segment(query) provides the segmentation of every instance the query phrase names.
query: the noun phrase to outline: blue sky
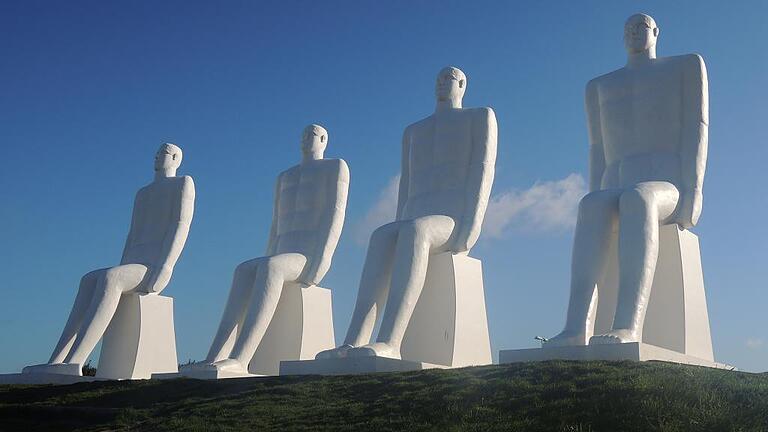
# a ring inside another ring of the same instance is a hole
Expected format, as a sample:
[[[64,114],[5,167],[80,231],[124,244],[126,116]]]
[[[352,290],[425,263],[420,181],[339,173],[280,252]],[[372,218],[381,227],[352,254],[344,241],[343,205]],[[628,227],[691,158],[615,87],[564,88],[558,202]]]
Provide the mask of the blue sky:
[[[465,106],[493,106],[500,126],[493,221],[471,254],[482,259],[493,350],[536,346],[533,335],[555,335],[562,327],[568,296],[573,207],[582,191],[588,156],[582,89],[590,78],[623,66],[622,27],[627,16],[641,10],[655,17],[661,29],[659,56],[699,52],[707,64],[710,83],[710,146],[703,215],[698,227],[716,358],[745,370],[768,371],[768,202],[766,198],[768,59],[766,52],[768,3],[761,1],[602,1],[534,2],[189,2],[66,2],[6,1],[0,4],[0,180],[0,294],[0,372],[15,372],[25,365],[46,361],[63,327],[81,276],[90,270],[118,264],[128,226],[134,192],[152,179],[152,157],[160,142],[176,142],[186,152],[180,173],[194,176],[197,188],[196,212],[188,242],[165,294],[174,297],[179,360],[204,358],[222,312],[235,265],[263,253],[269,228],[274,176],[299,160],[299,137],[305,124],[318,122],[331,134],[326,157],[343,157],[349,164],[352,178],[345,229],[331,269],[322,285],[332,288],[337,341],[343,339],[355,299],[368,231],[389,213],[387,188],[399,171],[400,138],[404,127],[432,112],[434,75],[445,65],[457,65],[469,75]]]

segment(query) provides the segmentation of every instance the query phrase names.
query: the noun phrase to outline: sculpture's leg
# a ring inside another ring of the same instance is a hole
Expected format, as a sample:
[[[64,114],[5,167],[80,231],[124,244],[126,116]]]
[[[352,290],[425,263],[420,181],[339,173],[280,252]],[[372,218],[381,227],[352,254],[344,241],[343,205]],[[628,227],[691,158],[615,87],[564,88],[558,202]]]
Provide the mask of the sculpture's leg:
[[[376,343],[350,351],[350,355],[373,356],[400,358],[400,349],[405,332],[424,285],[430,255],[448,250],[448,244],[456,224],[450,217],[437,215],[418,218],[402,226],[398,233],[389,294]]]
[[[260,259],[256,259],[247,261],[238,265],[234,273],[233,280],[225,309],[216,334],[204,363],[211,363],[229,357],[231,348],[225,346],[232,336],[241,327],[244,320],[247,307],[251,300],[256,272],[256,268]]]
[[[595,336],[589,341],[594,344],[611,343],[640,342],[642,338],[642,330],[658,257],[659,225],[664,222],[674,213],[679,197],[678,191],[672,184],[665,182],[642,182],[621,194],[619,208],[619,287],[617,305],[612,331],[605,335]]]
[[[379,227],[371,236],[359,287],[358,295],[351,322],[346,335],[345,343],[354,346],[359,346],[370,342],[377,317],[384,309],[392,275],[392,270],[399,228],[403,225],[400,221]]]
[[[595,293],[596,285],[604,270],[608,259],[609,245],[614,236],[613,234],[617,220],[621,190],[617,189],[608,189],[589,193],[580,201],[572,254],[570,297],[565,327],[563,331],[546,342],[546,346],[587,345],[587,329],[592,325],[590,313]]]
[[[65,325],[60,338],[48,363],[63,363],[71,348],[81,326],[87,309],[90,304],[97,286],[100,275],[104,273],[107,269],[102,269],[87,273],[81,279],[77,295],[67,321]]]
[[[65,363],[72,363],[83,364],[106,330],[117,308],[121,295],[125,292],[133,290],[139,286],[147,272],[147,267],[139,264],[129,264],[110,268],[101,274],[91,302],[86,312],[83,320],[85,327],[78,334],[70,352],[65,359]]]
[[[267,329],[277,307],[285,281],[295,281],[301,274],[307,261],[303,255],[295,253],[288,253],[273,256],[259,262],[256,272],[251,300],[242,328],[229,357],[242,366],[243,372],[247,372],[248,365]]]

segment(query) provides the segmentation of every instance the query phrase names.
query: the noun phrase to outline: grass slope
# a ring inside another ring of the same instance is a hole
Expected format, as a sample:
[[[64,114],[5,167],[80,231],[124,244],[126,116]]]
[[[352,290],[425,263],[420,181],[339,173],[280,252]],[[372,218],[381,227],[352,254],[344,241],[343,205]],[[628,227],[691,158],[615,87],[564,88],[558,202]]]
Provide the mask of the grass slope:
[[[191,380],[98,382],[59,386],[0,386],[0,430],[59,431],[149,430],[154,431],[302,431],[607,431],[768,431],[768,374],[752,374],[660,363],[554,361],[550,362],[340,377],[277,377],[205,381]]]

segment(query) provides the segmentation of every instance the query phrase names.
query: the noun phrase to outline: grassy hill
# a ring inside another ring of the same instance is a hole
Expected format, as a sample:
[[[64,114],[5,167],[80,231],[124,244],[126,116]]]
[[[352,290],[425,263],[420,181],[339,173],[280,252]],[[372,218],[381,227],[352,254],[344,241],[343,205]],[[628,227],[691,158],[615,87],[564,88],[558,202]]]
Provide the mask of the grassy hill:
[[[97,382],[60,386],[0,386],[0,430],[102,431],[106,430],[199,431],[561,431],[565,432],[612,431],[768,431],[768,374],[752,374],[661,363],[552,361],[540,363],[339,377],[280,377],[203,381],[192,380]]]

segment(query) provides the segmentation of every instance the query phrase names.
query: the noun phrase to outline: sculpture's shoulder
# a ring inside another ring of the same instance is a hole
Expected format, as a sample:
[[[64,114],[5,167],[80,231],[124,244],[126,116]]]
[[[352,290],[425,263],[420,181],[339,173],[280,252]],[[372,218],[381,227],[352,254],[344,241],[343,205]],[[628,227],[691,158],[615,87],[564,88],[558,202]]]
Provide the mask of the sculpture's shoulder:
[[[626,74],[626,68],[620,68],[596,77],[587,82],[586,87],[586,93],[595,92],[603,85],[608,82],[623,78]]]
[[[349,169],[348,165],[345,160],[338,158],[340,159],[323,159],[317,162],[319,167],[322,171],[333,175],[338,177],[339,181],[349,181]]]
[[[194,198],[195,194],[195,185],[194,181],[192,177],[188,175],[177,177],[173,179],[177,182],[180,186],[183,196],[190,198]]]
[[[284,170],[278,174],[277,179],[278,182],[282,182],[284,179],[292,177],[300,172],[301,167],[300,163],[299,165],[295,165],[288,168]]]
[[[704,60],[701,55],[694,53],[670,57],[668,58],[681,66],[686,75],[690,74],[699,75],[706,75],[706,68]]]
[[[420,130],[431,128],[433,124],[434,120],[434,114],[424,118],[407,126],[404,131],[404,136],[408,136]]]
[[[473,121],[479,122],[482,124],[496,124],[496,118],[495,113],[493,109],[489,107],[478,107],[476,108],[469,108],[465,110],[472,117]]]

